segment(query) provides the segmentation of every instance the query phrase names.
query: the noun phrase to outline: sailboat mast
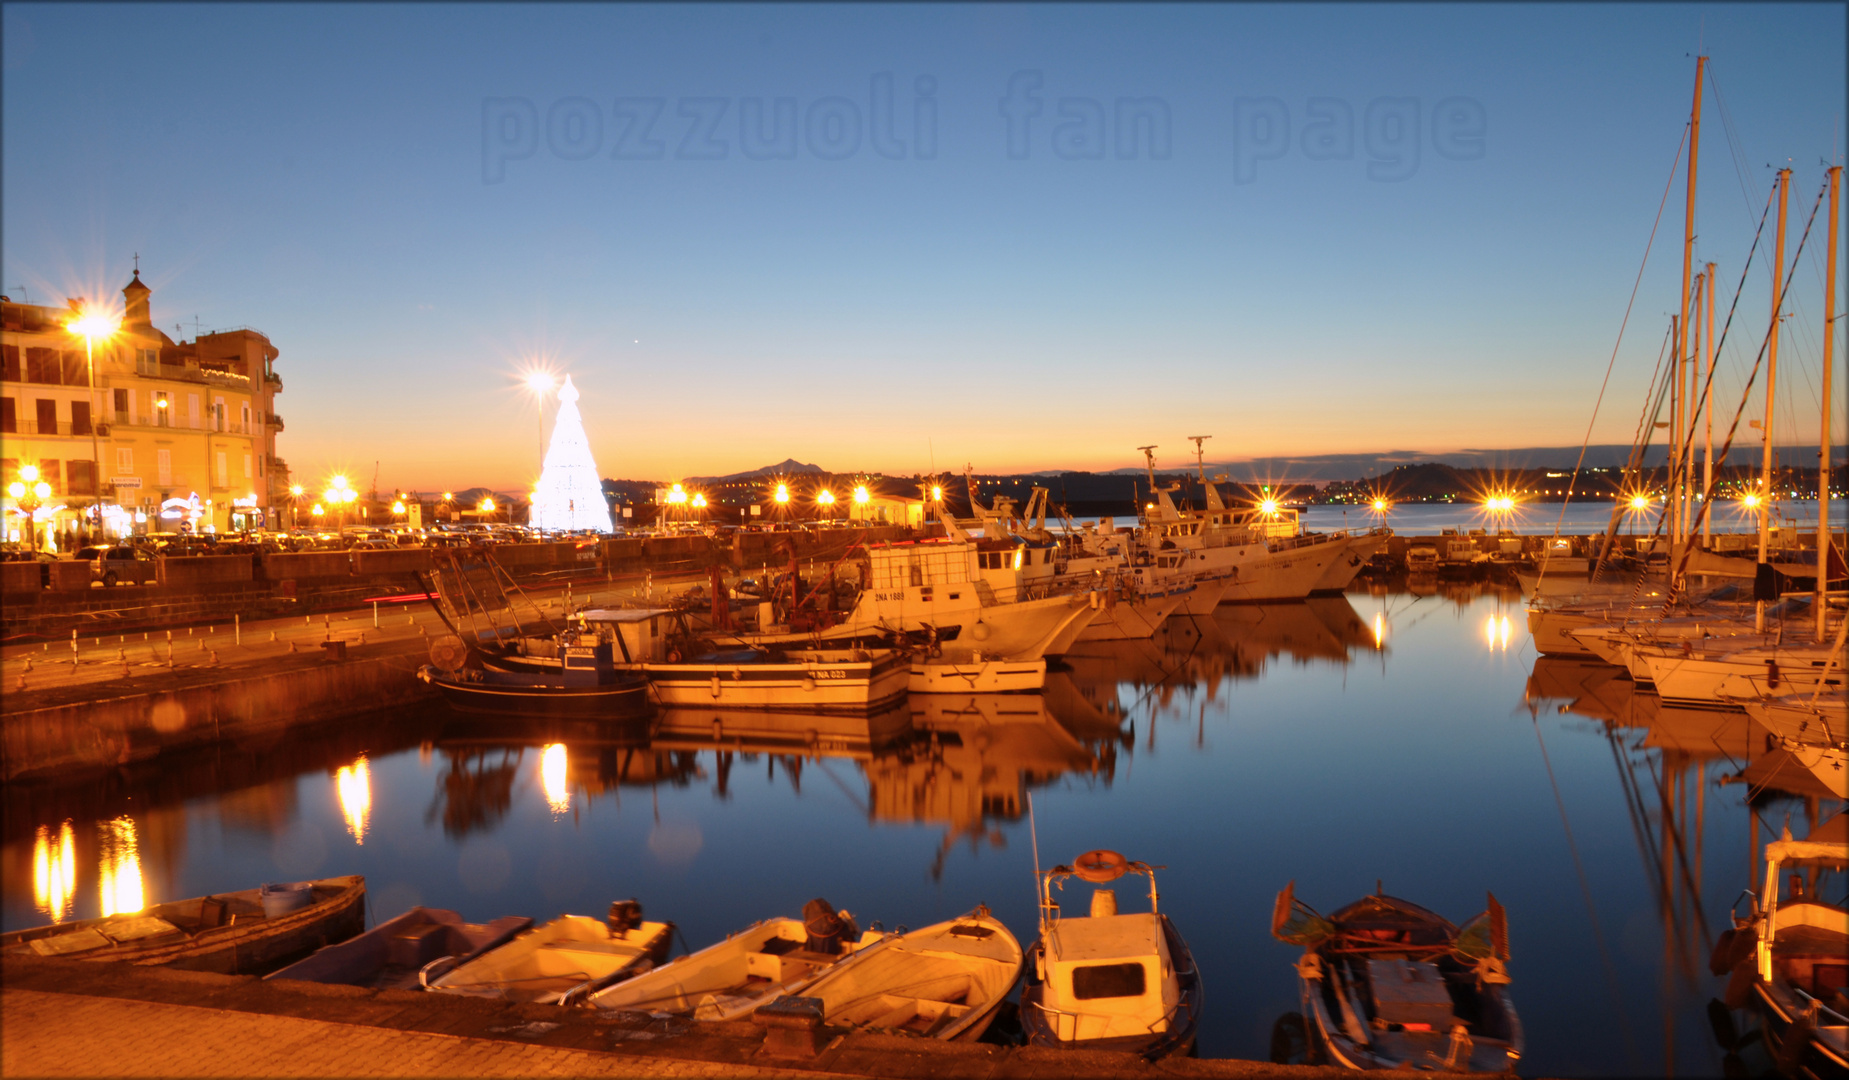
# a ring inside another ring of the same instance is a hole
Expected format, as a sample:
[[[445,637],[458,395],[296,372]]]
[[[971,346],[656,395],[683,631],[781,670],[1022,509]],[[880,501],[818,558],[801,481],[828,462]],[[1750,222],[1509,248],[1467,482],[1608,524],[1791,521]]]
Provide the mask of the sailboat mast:
[[[1700,381],[1701,369],[1699,362],[1703,339],[1702,313],[1703,299],[1709,283],[1704,275],[1699,273],[1695,276],[1690,320],[1690,343],[1684,414],[1683,483],[1678,497],[1680,518],[1683,523],[1683,544],[1693,540],[1692,520],[1693,504],[1692,478],[1695,455],[1694,450],[1695,420],[1701,399]]]
[[[1826,597],[1831,547],[1829,519],[1832,442],[1832,397],[1833,353],[1836,288],[1838,211],[1841,166],[1834,166],[1828,171],[1829,191],[1829,224],[1822,352],[1821,415],[1818,487],[1817,575],[1814,607],[1817,641],[1826,639]]]
[[[1768,361],[1763,425],[1764,454],[1759,503],[1757,561],[1764,568],[1768,558],[1774,453],[1773,430],[1780,315],[1782,307],[1782,272],[1790,172],[1789,168],[1779,170],[1776,180],[1778,187],[1778,211],[1774,261],[1772,267],[1772,320],[1769,328],[1767,352]],[[1762,598],[1756,601],[1755,631],[1764,633],[1767,601]]]
[[[1705,278],[1709,284],[1706,290],[1706,333],[1704,337],[1705,371],[1705,385],[1708,389],[1705,412],[1705,437],[1703,486],[1704,500],[1712,497],[1713,485],[1713,385],[1715,358],[1714,331],[1715,281],[1716,263],[1708,262],[1705,267]],[[1710,538],[1712,511],[1702,514],[1702,547],[1707,548]]]
[[[1682,399],[1688,353],[1687,347],[1693,255],[1702,92],[1706,56],[1698,56],[1691,110],[1685,217],[1684,255],[1681,280],[1680,328],[1676,336],[1674,358],[1675,400],[1671,405],[1672,421],[1669,455],[1670,460],[1668,502],[1671,508],[1671,545],[1685,538],[1685,523],[1682,508],[1683,492],[1686,486],[1686,470],[1681,459],[1685,456],[1683,423],[1689,414],[1689,404]]]

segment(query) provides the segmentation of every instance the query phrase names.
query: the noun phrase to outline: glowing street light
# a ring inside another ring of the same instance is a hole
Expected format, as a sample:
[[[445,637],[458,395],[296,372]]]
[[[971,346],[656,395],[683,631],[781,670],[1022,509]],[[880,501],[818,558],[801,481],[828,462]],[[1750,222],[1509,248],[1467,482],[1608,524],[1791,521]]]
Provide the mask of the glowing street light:
[[[49,484],[41,480],[38,468],[34,465],[25,465],[19,470],[21,479],[8,484],[7,492],[14,500],[17,509],[26,515],[30,550],[36,551],[36,512],[51,495],[52,490]]]
[[[943,498],[943,488],[939,485],[933,485],[930,490],[931,492],[931,499],[935,502],[941,502]]]
[[[855,504],[865,505],[869,503],[870,499],[870,494],[866,485],[858,485],[854,491],[853,496]]]
[[[1647,510],[1650,504],[1650,500],[1646,495],[1633,495],[1629,502],[1630,509],[1634,511],[1640,511]]]
[[[90,424],[93,454],[91,468],[92,499],[91,526],[98,535],[92,539],[100,539],[101,527],[101,462],[97,418],[102,412],[97,401],[94,359],[94,343],[99,338],[107,340],[119,330],[121,319],[92,309],[87,305],[80,310],[79,316],[66,324],[67,330],[84,338],[86,347],[86,361],[89,389]]]
[[[1275,515],[1279,510],[1279,504],[1277,500],[1273,498],[1265,498],[1260,503],[1260,511],[1266,515]]]
[[[775,488],[773,495],[773,501],[779,505],[787,505],[790,500],[790,494],[787,484],[783,483],[778,483]]]
[[[705,495],[701,493],[695,493],[691,498],[691,506],[696,509],[704,509],[707,505],[707,501]]]
[[[1757,494],[1749,493],[1742,496],[1740,500],[1743,506],[1749,509],[1758,507],[1760,500]]]
[[[540,462],[543,470],[545,454],[544,421],[544,409],[546,401],[554,392],[557,382],[552,373],[537,369],[529,372],[521,380],[524,387],[534,395],[536,408],[536,428]]]

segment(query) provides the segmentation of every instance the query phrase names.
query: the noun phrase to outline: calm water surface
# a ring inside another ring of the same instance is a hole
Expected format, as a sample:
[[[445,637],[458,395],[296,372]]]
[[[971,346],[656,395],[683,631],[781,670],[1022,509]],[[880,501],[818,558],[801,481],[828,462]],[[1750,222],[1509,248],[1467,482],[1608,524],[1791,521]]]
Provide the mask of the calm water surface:
[[[313,875],[366,874],[373,920],[424,902],[482,921],[501,915],[601,914],[612,898],[639,896],[651,916],[675,920],[695,947],[818,895],[888,927],[925,925],[986,902],[1028,943],[1034,931],[1027,795],[1031,794],[1045,864],[1102,846],[1161,866],[1162,904],[1193,947],[1207,982],[1202,1054],[1264,1058],[1273,1020],[1298,1006],[1291,950],[1267,933],[1273,895],[1294,878],[1298,896],[1326,913],[1381,884],[1458,922],[1481,911],[1491,890],[1510,911],[1515,999],[1528,1033],[1527,1075],[1720,1074],[1702,1008],[1721,986],[1705,972],[1709,944],[1748,878],[1755,814],[1763,841],[1789,818],[1796,834],[1833,807],[1790,770],[1767,779],[1738,715],[1664,712],[1607,668],[1536,660],[1513,589],[1461,583],[1371,590],[1302,604],[1223,608],[1210,620],[1175,619],[1155,641],[1087,647],[1041,696],[923,699],[871,720],[680,711],[633,730],[469,722],[438,707],[390,717],[367,717],[314,737],[227,749],[69,786],[12,785],[5,790],[5,928]]]

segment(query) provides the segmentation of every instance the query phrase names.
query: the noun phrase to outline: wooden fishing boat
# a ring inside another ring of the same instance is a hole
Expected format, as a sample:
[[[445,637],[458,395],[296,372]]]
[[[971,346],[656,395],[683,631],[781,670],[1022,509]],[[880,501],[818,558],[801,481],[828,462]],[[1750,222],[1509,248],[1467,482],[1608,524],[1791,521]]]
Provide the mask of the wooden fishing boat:
[[[1188,947],[1168,918],[1160,912],[1153,867],[1112,851],[1098,850],[1079,855],[1070,866],[1056,866],[1039,876],[1041,936],[1032,949],[1033,970],[1021,1000],[1022,1024],[1031,1046],[1115,1050],[1141,1054],[1151,1060],[1187,1051],[1194,1042],[1204,998],[1203,982]],[[1149,878],[1149,912],[1119,914],[1114,890],[1095,888],[1087,917],[1063,917],[1051,890],[1074,877],[1096,886],[1110,883],[1130,872]]]
[[[947,1041],[974,1041],[984,1033],[1022,975],[1024,956],[1016,938],[982,905],[964,916],[915,931],[889,935],[790,990],[787,996],[818,1000],[824,1023],[835,1026],[905,1033]]]
[[[267,979],[288,979],[360,986],[381,989],[417,989],[419,971],[433,961],[454,956],[463,963],[505,943],[534,922],[530,917],[504,916],[485,924],[468,924],[454,911],[417,906],[351,939],[322,948],[309,957],[267,975]]]
[[[1509,1072],[1519,1059],[1524,1046],[1521,1024],[1508,995],[1506,917],[1492,894],[1486,911],[1461,929],[1431,911],[1383,893],[1365,897],[1324,918],[1294,898],[1294,882],[1278,895],[1272,922],[1273,936],[1306,949],[1297,964],[1308,1036],[1338,1065],[1354,1070],[1417,1069],[1465,1072]]]
[[[613,662],[612,643],[569,629],[548,643],[555,655],[546,665],[509,665],[476,650],[473,654],[459,637],[449,636],[432,643],[432,663],[418,668],[418,679],[436,688],[453,707],[469,712],[537,716],[625,719],[645,715],[650,709],[647,680],[636,672],[624,670]]]
[[[527,931],[502,946],[466,961],[454,957],[437,960],[419,972],[419,982],[433,992],[492,998],[519,1003],[572,1004],[602,988],[665,963],[673,932],[673,923],[643,921],[640,904],[632,900],[614,902],[606,919],[567,915]]]
[[[908,692],[916,694],[953,693],[957,694],[1030,692],[1041,690],[1045,686],[1046,659],[1013,660],[994,657],[981,651],[961,653],[945,651],[936,657],[916,656],[911,660]]]
[[[699,1020],[736,1020],[861,949],[879,942],[885,935],[876,931],[860,932],[851,915],[818,898],[805,905],[803,919],[777,918],[765,919],[718,943],[590,995],[586,1003],[602,1009],[688,1014]]]
[[[332,942],[342,941],[364,929],[364,877],[351,875],[268,888],[273,898],[285,890],[300,907],[286,911],[272,898],[266,914],[265,890],[256,888],[156,904],[137,912],[13,931],[0,936],[0,952],[153,965],[226,974],[253,974]]]
[[[1730,974],[1723,1005],[1709,1009],[1723,1048],[1732,1054],[1746,1043],[1736,1035],[1729,1009],[1747,1009],[1757,1015],[1759,1031],[1778,1071],[1786,1076],[1849,1077],[1849,912],[1841,902],[1830,902],[1799,874],[1791,874],[1789,895],[1781,896],[1780,873],[1798,869],[1849,871],[1849,816],[1840,813],[1813,828],[1806,840],[1793,840],[1788,831],[1765,847],[1764,884],[1750,915],[1718,938],[1709,967],[1716,974]]]

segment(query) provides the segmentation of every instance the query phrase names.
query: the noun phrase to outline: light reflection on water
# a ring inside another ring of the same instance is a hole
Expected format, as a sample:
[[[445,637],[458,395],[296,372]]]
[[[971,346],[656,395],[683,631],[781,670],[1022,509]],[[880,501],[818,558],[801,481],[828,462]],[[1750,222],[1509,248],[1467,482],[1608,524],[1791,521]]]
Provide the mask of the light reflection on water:
[[[74,840],[71,822],[67,819],[59,826],[55,841],[49,826],[38,826],[33,849],[33,873],[35,896],[35,908],[53,922],[61,921],[72,909],[77,886]]]
[[[99,913],[104,916],[139,912],[146,906],[138,838],[134,821],[125,815],[109,821],[98,823],[99,845]]]
[[[9,791],[4,867],[34,860],[34,894],[5,893],[7,929],[51,918],[60,820],[76,821],[73,875],[90,821],[100,844],[119,849],[117,821],[176,898],[317,874],[365,873],[375,920],[419,902],[457,909],[470,919],[601,913],[612,899],[635,895],[698,945],[819,895],[885,925],[923,925],[985,902],[1024,938],[1034,925],[1026,794],[1032,790],[1044,862],[1103,846],[1160,865],[1163,903],[1193,947],[1209,988],[1200,1048],[1207,1056],[1265,1057],[1273,1020],[1298,1006],[1290,950],[1268,936],[1273,895],[1292,879],[1298,895],[1326,912],[1377,886],[1458,919],[1478,912],[1492,889],[1511,914],[1515,1000],[1529,1034],[1524,1073],[1719,1073],[1702,1009],[1721,987],[1705,971],[1708,944],[1747,878],[1755,820],[1766,840],[1790,813],[1795,834],[1833,803],[1768,789],[1744,799],[1774,766],[1757,757],[1740,716],[1664,709],[1603,665],[1536,661],[1513,589],[1429,579],[1298,604],[1223,607],[1207,620],[1174,619],[1151,641],[1089,644],[1069,657],[1043,695],[931,696],[869,718],[674,709],[646,727],[466,719],[436,707],[389,724],[366,720],[309,741],[219,754],[72,789]],[[62,918],[96,915],[100,901],[65,878]]]

